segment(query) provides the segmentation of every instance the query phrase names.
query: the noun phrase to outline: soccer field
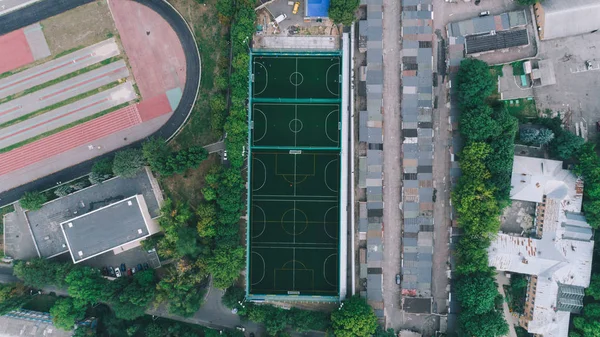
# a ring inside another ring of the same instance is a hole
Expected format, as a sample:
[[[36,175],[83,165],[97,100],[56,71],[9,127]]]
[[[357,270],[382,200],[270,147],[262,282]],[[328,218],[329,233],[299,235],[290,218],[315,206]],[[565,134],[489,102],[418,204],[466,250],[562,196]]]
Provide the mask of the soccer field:
[[[313,296],[334,297],[339,295],[340,167],[340,56],[317,56],[305,55],[292,56],[254,55],[253,60],[251,116],[250,116],[249,235],[248,260],[249,264],[248,297],[269,295],[288,296]]]

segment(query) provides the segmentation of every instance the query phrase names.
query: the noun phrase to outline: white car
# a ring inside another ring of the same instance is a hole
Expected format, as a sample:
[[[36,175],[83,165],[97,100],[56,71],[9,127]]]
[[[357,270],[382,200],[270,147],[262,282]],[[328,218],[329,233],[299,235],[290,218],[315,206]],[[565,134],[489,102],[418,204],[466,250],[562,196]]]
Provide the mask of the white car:
[[[115,271],[116,277],[121,277],[122,275],[122,274],[119,268],[115,268]]]

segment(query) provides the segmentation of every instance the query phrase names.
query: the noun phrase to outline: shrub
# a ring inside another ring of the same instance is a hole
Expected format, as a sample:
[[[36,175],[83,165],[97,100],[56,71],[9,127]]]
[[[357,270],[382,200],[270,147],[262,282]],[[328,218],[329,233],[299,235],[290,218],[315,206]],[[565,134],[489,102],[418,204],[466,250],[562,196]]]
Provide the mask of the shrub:
[[[112,168],[114,175],[123,177],[124,178],[131,178],[135,177],[142,168],[144,164],[144,158],[141,150],[135,149],[128,149],[117,152],[114,159]]]
[[[20,202],[21,205],[24,209],[32,211],[40,209],[45,202],[47,201],[47,197],[42,193],[35,191],[30,192],[26,192],[21,199]]]

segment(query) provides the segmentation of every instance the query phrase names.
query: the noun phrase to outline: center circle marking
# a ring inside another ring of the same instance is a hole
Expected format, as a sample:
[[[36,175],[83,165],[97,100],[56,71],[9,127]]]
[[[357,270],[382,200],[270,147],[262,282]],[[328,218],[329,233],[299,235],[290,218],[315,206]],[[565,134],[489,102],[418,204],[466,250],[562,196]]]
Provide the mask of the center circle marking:
[[[299,72],[293,72],[290,76],[290,83],[295,86],[298,86],[302,84],[303,82],[303,75]]]
[[[293,133],[297,133],[301,131],[303,128],[303,124],[301,120],[297,119],[292,119],[289,123],[289,128]]]
[[[302,234],[307,229],[308,225],[308,219],[306,215],[302,210],[298,209],[288,209],[283,215],[281,221],[282,227],[285,232],[290,235],[294,236]]]

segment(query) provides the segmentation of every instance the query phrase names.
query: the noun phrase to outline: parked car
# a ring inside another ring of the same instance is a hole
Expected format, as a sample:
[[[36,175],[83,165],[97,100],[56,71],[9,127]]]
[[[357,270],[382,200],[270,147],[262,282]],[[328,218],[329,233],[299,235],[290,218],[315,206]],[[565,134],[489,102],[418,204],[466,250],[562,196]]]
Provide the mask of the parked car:
[[[138,272],[144,270],[141,264],[137,264],[136,269]]]
[[[143,265],[143,269],[145,270],[149,269],[149,267],[148,263],[144,263]]]
[[[132,268],[131,269],[132,274],[135,274],[138,270],[134,267]]]
[[[102,275],[104,276],[108,276],[109,274],[107,267],[102,267],[101,272]]]
[[[246,330],[245,327],[241,326],[236,326],[236,329],[243,332]]]
[[[127,268],[127,276],[132,276],[133,275],[132,270],[130,267],[128,270]]]
[[[122,274],[120,270],[121,269],[116,268],[115,271],[116,277],[118,278],[122,276]]]
[[[120,269],[122,273],[125,273],[126,271],[126,267],[125,263],[123,263],[120,265]]]
[[[115,277],[116,276],[115,269],[111,266],[108,267],[109,274],[111,277]]]
[[[400,274],[396,274],[396,284],[399,285],[400,285],[401,281],[401,277]]]
[[[295,14],[293,15],[297,14],[300,6],[300,2],[295,2],[293,9],[292,14]]]
[[[481,12],[480,12],[479,16],[481,17],[488,16],[490,15],[490,11],[483,11]]]

